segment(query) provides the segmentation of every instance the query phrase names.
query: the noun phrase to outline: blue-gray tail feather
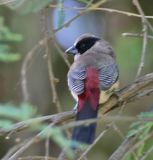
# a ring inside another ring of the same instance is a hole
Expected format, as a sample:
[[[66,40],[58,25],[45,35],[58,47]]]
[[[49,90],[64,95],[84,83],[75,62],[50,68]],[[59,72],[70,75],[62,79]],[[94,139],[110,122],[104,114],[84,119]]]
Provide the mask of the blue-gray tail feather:
[[[78,142],[86,144],[90,144],[94,141],[95,137],[96,127],[96,123],[91,123],[93,124],[90,124],[86,126],[79,126],[74,128],[73,131],[72,136],[72,140]],[[98,117],[97,116],[98,107],[97,105],[96,110],[93,109],[89,102],[86,102],[84,106],[81,110],[81,111],[78,112],[76,116],[76,121],[89,119],[94,118]],[[78,148],[75,145],[75,143],[73,143],[72,148]]]

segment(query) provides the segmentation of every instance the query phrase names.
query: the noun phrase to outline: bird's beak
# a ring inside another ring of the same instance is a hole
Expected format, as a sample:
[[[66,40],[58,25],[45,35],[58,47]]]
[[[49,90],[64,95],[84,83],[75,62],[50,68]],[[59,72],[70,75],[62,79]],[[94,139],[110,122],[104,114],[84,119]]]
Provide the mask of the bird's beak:
[[[65,51],[65,53],[69,54],[76,55],[78,52],[75,46],[74,45],[72,46]]]

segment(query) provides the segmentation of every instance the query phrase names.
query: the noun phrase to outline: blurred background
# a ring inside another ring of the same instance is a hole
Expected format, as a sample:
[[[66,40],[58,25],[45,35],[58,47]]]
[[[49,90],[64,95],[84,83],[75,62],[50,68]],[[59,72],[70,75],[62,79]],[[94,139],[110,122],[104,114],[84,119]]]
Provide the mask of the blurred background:
[[[83,13],[79,8],[89,7],[99,2],[95,0],[60,0],[56,1],[48,0],[34,0],[30,1],[26,0],[15,0],[9,3],[6,1],[0,1],[0,87],[0,104],[1,109],[0,118],[0,127],[4,127],[13,123],[23,120],[28,119],[32,112],[34,116],[47,115],[57,113],[57,106],[61,106],[61,111],[71,110],[75,103],[68,90],[67,84],[68,60],[71,64],[74,57],[65,57],[64,50],[73,44],[74,40],[83,33],[92,33],[109,41],[115,51],[120,72],[120,88],[130,83],[135,79],[140,60],[142,47],[142,38],[134,37],[123,37],[122,33],[130,32],[135,33],[142,33],[141,19],[137,17],[120,14],[114,12],[102,11],[90,11]],[[105,136],[99,141],[89,154],[89,160],[94,160],[107,159],[111,154],[123,140],[127,133],[131,122],[121,121],[117,121],[116,124],[122,133],[123,137],[119,136],[113,129],[109,130]],[[8,150],[28,137],[35,135],[36,131],[32,132],[26,131],[22,131],[14,134],[7,139],[6,136],[0,136],[0,159],[8,152]],[[148,96],[126,106],[120,115],[131,116],[135,116],[142,112],[148,111],[152,105],[153,107],[152,96]],[[130,12],[137,13],[137,8],[133,5],[132,0],[111,0],[97,7],[102,7]],[[145,59],[145,65],[141,74],[143,75],[152,71],[153,65],[153,49],[152,40],[148,40],[147,49]],[[43,140],[26,150],[22,156],[33,155],[43,156],[45,153],[45,141]],[[48,65],[51,63],[54,77],[59,82],[55,85],[60,104],[53,103],[53,98]],[[146,15],[153,15],[153,0],[140,0],[140,3]],[[11,114],[9,118],[10,111],[15,114],[22,113],[23,105],[30,109],[29,103],[32,105],[32,111],[27,110],[28,113],[25,119],[21,114],[18,118],[14,118]],[[58,156],[60,149],[57,144],[50,140],[50,155]],[[48,49],[49,55],[46,54],[44,46],[38,42],[46,37],[52,34],[52,40],[48,40]],[[105,122],[99,122],[98,126],[97,135],[100,133],[107,123]],[[63,27],[61,26],[80,13],[80,15],[70,23]],[[115,110],[108,114],[113,115],[118,114],[119,110]],[[25,79],[27,84],[26,92],[23,84]],[[35,50],[33,50],[36,45],[41,45]],[[13,107],[22,111],[18,113]],[[25,67],[26,64],[26,74],[23,74]],[[153,153],[148,159],[152,160]],[[28,102],[28,104],[23,104],[23,102]],[[153,24],[152,19],[149,23]]]

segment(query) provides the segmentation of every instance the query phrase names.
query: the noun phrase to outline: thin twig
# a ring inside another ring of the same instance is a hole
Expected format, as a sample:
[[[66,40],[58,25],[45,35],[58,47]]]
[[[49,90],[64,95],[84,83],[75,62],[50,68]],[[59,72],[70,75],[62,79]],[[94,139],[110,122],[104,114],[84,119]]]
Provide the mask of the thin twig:
[[[123,134],[119,128],[115,123],[113,120],[113,128],[118,134],[118,136],[119,134],[122,139],[126,139],[126,138]],[[138,158],[135,152],[133,151],[132,153],[135,159],[136,160],[138,160]],[[121,119],[121,121],[122,121],[122,120]]]
[[[60,55],[63,59],[67,66],[70,67],[70,62],[68,60],[67,56],[65,55],[64,54],[58,44],[57,44],[55,40],[53,42],[55,47]]]
[[[26,76],[28,65],[35,53],[38,48],[42,46],[42,41],[39,42],[39,43],[32,48],[30,52],[28,52],[24,59],[21,69],[21,84],[23,99],[24,102],[28,102],[29,100],[29,93],[27,87],[27,76],[26,78],[27,74]]]
[[[52,123],[49,125],[44,129],[33,137],[20,148],[12,155],[7,159],[10,160],[15,160],[28,148],[35,142],[36,142],[37,139],[39,139],[39,137],[43,134],[46,129],[51,127],[55,124],[53,123]]]
[[[132,147],[135,141],[135,138],[131,137],[128,138],[127,137],[117,149],[109,158],[108,160],[121,160],[125,154],[131,147],[131,145]]]
[[[147,34],[147,26],[145,23],[143,26],[143,33],[144,31],[143,35],[144,33],[143,37],[143,41],[142,50],[140,62],[136,76],[137,77],[139,77],[144,66],[145,57],[147,45],[147,39],[148,41]]]
[[[153,32],[153,28],[151,24],[146,17],[143,10],[142,9],[141,4],[140,6],[139,0],[133,0],[133,3],[136,7],[138,11],[142,17],[141,16],[142,21],[142,25],[143,23],[147,23],[146,24],[151,31]]]
[[[4,135],[5,134],[9,134],[10,136],[10,132],[12,134],[18,132],[27,128],[33,125],[33,124],[37,124],[48,121],[51,122],[55,122],[62,123],[70,119],[74,118],[75,114],[73,111],[66,111],[68,112],[63,112],[51,115],[44,116],[40,117],[33,118],[28,120],[19,122],[13,125],[12,126],[10,129],[6,129],[0,128],[0,136]]]
[[[62,111],[60,103],[56,89],[55,79],[56,79],[54,75],[52,64],[51,59],[51,51],[49,54],[49,49],[48,45],[49,46],[47,38],[46,38],[45,45],[45,49],[47,61],[48,71],[49,76],[50,84],[52,90],[53,104],[54,102],[57,108],[57,111],[58,113]],[[45,37],[49,37],[48,36],[48,32],[47,23],[48,25],[47,20],[47,13],[45,9],[44,11],[44,15],[43,13],[44,19],[44,24],[45,32],[44,30]]]
[[[45,141],[45,160],[49,160],[49,156],[50,144],[49,146],[50,141],[50,137],[47,137]]]
[[[8,151],[5,155],[1,160],[8,160],[11,155],[15,153],[18,149],[24,146],[29,140],[30,139],[26,139],[25,141],[18,144],[14,146],[10,149]]]
[[[122,132],[113,120],[112,126],[115,132],[118,133],[118,134],[123,140],[125,138],[124,134]]]
[[[41,156],[29,156],[25,157],[19,157],[18,160],[45,160],[45,157]],[[58,160],[56,158],[52,157],[48,157],[47,156],[48,160]]]
[[[148,22],[146,18],[145,19],[145,15],[140,5],[138,0],[133,0],[133,3],[136,7],[138,11],[142,17],[141,18],[142,25],[143,37],[143,41],[142,50],[140,62],[136,76],[136,78],[139,77],[144,66],[145,55],[146,53],[147,43],[148,37],[147,39],[148,34],[147,31],[148,25],[147,27]]]
[[[145,160],[149,155],[149,154],[153,152],[153,144],[149,150],[148,148],[148,152],[147,150],[142,157],[141,156],[140,160]]]
[[[87,8],[89,9],[85,12],[92,11],[103,11],[111,13],[115,13],[122,14],[128,16],[139,18],[142,18],[142,15],[130,12],[124,11],[119,10],[111,8],[99,7],[101,8],[97,7],[93,7],[95,8]],[[75,10],[80,10],[80,11],[88,9],[85,7],[64,7],[64,9]],[[153,16],[145,16],[146,19],[153,19]],[[57,5],[55,5],[51,4],[50,7],[55,8],[57,8]]]
[[[127,156],[137,148],[147,140],[153,136],[153,132],[152,132],[149,134],[145,135],[143,139],[139,141],[130,147],[130,149],[126,151],[125,156],[124,154],[123,159]],[[119,159],[118,158],[118,160],[119,160]]]
[[[0,0],[0,5],[4,5],[5,3],[5,5],[12,2],[17,1],[15,0]]]
[[[143,37],[143,34],[139,33],[122,33],[122,36],[129,37],[137,37],[138,38]],[[147,38],[153,40],[153,36],[149,35],[147,35]]]

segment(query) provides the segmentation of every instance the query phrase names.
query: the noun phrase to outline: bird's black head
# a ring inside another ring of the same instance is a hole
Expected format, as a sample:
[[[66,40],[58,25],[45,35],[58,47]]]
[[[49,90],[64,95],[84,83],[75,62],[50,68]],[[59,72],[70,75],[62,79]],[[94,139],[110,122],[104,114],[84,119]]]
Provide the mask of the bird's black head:
[[[89,49],[99,40],[101,39],[93,35],[89,34],[84,34],[82,35],[75,41],[74,45],[66,50],[66,54],[67,53],[75,55],[78,54],[82,54],[84,53]]]

